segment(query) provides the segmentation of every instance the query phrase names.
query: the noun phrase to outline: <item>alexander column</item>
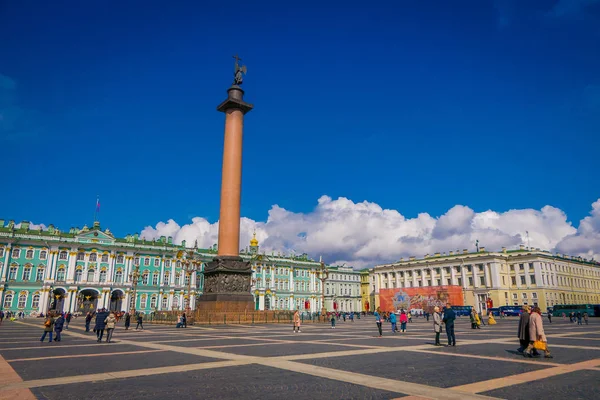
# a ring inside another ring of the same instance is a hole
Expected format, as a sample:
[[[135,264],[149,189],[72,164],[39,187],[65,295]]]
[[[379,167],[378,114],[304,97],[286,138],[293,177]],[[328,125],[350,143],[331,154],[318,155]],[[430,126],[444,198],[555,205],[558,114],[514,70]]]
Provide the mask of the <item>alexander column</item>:
[[[219,228],[218,241],[218,255],[206,267],[204,271],[204,286],[203,293],[198,300],[198,309],[202,311],[241,311],[254,309],[253,297],[250,292],[252,270],[249,262],[245,262],[239,255],[242,158],[243,126],[244,115],[252,109],[252,105],[243,101],[244,92],[240,86],[246,73],[246,67],[239,64],[240,59],[236,54],[235,58],[234,79],[232,86],[227,90],[229,97],[218,106],[217,110],[225,114],[225,124]]]

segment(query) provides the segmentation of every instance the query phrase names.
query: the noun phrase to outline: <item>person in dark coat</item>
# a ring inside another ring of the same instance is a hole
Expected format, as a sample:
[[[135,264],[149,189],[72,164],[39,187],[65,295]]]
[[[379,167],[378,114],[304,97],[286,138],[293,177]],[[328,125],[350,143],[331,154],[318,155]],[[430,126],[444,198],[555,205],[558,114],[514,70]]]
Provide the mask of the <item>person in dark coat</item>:
[[[520,346],[517,352],[522,353],[529,344],[530,339],[529,336],[529,329],[530,307],[525,305],[521,314],[519,323],[518,328],[518,335]]]
[[[62,314],[59,314],[59,316],[55,321],[54,325],[55,337],[55,341],[61,341],[61,332],[62,332],[65,321],[65,320]]]
[[[92,313],[90,312],[89,311],[86,315],[85,322],[85,326],[86,332],[89,332],[91,320],[92,320]]]
[[[47,334],[49,334],[49,342],[52,342],[53,330],[55,321],[50,312],[46,317],[44,323],[44,332],[42,336],[41,337],[40,342],[43,342]]]
[[[126,330],[128,330],[130,326],[131,322],[131,315],[128,313],[126,313],[125,316],[125,320],[124,325]]]
[[[444,311],[442,322],[445,324],[448,341],[448,346],[456,346],[456,341],[454,329],[454,325],[456,317],[456,313],[452,308],[450,303],[448,303]]]
[[[72,314],[69,312],[68,312],[65,317],[65,329],[68,329],[69,323],[70,323],[72,318]]]
[[[138,330],[141,326],[141,330],[143,330],[143,317],[141,313],[138,313],[137,316],[137,324],[135,329]]]
[[[97,342],[101,342],[102,338],[103,338],[104,332],[106,325],[105,321],[109,314],[109,313],[105,311],[101,311],[96,314],[96,318],[95,325],[94,329],[97,335]]]

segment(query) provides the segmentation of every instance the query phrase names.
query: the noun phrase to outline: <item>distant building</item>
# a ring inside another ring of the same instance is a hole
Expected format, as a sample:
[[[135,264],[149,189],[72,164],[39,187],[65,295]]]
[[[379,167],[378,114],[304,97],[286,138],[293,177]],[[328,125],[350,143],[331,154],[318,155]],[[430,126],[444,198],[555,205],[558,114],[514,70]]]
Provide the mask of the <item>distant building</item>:
[[[268,255],[259,253],[258,239],[254,236],[250,243],[249,250],[241,254],[242,258],[249,255],[253,273],[252,280],[252,292],[255,298],[256,310],[297,310],[312,312],[318,312],[323,308],[322,300],[323,294],[320,280],[317,272],[320,268],[320,262],[309,259],[307,255],[288,257],[280,255]],[[349,267],[342,267],[328,266],[329,277],[325,282],[325,306],[328,311],[361,311],[358,272]]]
[[[74,228],[65,233],[50,225],[47,230],[30,229],[30,223],[0,220],[0,309],[27,313],[45,313],[49,310],[83,312],[104,308],[119,311],[129,311],[135,303],[135,309],[145,313],[167,310],[185,310],[191,297],[191,309],[195,308],[195,298],[202,293],[204,266],[217,255],[216,248],[194,250],[199,263],[198,272],[189,273],[185,271],[185,241],[180,245],[173,244],[172,237],[162,237],[157,240],[143,240],[136,234],[117,239],[108,229],[102,229],[98,221],[92,227]],[[301,310],[316,312],[321,310],[322,296],[321,283],[316,272],[321,264],[305,255],[298,256],[269,255],[259,252],[258,240],[254,236],[249,247],[239,255],[253,266],[252,292],[257,310]],[[326,284],[325,303],[327,310],[358,311],[362,310],[358,274],[350,267],[325,267],[331,271]],[[137,270],[139,275],[134,304],[132,273]]]
[[[441,254],[427,255],[420,260],[413,257],[390,264],[380,265],[370,269],[370,290],[374,295],[376,308],[381,302],[380,294],[400,291],[404,288],[439,287],[455,286],[462,288],[463,304],[473,306],[478,311],[484,312],[490,306],[497,307],[507,305],[536,305],[543,309],[558,304],[600,304],[600,264],[583,258],[551,253],[546,251],[520,246],[519,250],[508,250],[504,248],[499,252],[489,252],[483,247],[477,253],[470,253],[466,250]]]

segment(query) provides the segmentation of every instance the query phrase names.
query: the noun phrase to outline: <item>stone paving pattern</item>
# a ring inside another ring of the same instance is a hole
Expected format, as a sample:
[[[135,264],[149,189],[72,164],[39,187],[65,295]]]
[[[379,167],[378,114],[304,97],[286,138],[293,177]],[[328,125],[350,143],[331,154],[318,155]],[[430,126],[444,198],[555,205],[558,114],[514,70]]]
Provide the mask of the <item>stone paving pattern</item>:
[[[364,317],[354,322],[338,322],[335,330],[326,325],[304,325],[301,333],[293,333],[290,325],[196,326],[180,329],[170,326],[145,324],[144,331],[125,330],[120,322],[110,343],[97,343],[95,334],[84,331],[82,318],[73,321],[60,342],[40,343],[42,320],[4,321],[0,327],[0,399],[112,399],[119,398],[152,399],[335,399],[452,399],[459,400],[501,398],[512,399],[600,399],[600,320],[591,318],[590,325],[579,326],[557,318],[552,325],[544,321],[554,359],[527,359],[516,352],[517,318],[498,319],[499,324],[472,331],[466,318],[457,321],[457,347],[434,347],[432,323],[416,318],[405,333],[391,333],[389,324],[384,325],[384,337],[378,338],[373,317]]]

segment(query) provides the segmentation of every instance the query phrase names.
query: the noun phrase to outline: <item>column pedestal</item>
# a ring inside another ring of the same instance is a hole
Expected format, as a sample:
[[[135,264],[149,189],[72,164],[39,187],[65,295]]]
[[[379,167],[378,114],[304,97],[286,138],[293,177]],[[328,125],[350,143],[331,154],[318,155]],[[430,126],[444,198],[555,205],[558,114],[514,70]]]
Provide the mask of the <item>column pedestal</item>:
[[[252,270],[249,262],[244,261],[241,257],[235,256],[219,256],[207,264],[204,273],[204,284],[203,293],[198,299],[196,304],[199,311],[216,312],[236,312],[251,311],[255,308],[253,296],[250,292]]]

